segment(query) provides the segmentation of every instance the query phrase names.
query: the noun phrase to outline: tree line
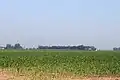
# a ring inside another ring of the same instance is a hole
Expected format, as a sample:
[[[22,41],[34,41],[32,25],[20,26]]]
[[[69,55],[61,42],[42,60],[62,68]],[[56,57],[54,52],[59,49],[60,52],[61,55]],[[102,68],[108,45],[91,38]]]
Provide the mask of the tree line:
[[[40,50],[38,49],[59,49],[64,50],[62,49],[69,50],[91,50],[96,51],[94,50],[98,49],[93,46],[86,46],[82,45],[74,46],[40,46],[40,45],[36,48],[24,48],[21,46],[22,45],[18,43],[14,45],[9,44],[5,44],[7,45],[3,48],[6,49],[24,49],[29,50],[36,49]]]
[[[95,50],[97,49],[93,46],[89,46],[79,45],[77,46],[38,46],[38,49],[62,49],[75,50]]]
[[[114,51],[118,51],[119,50],[120,52],[120,47],[116,48],[118,47],[114,47],[113,49]]]

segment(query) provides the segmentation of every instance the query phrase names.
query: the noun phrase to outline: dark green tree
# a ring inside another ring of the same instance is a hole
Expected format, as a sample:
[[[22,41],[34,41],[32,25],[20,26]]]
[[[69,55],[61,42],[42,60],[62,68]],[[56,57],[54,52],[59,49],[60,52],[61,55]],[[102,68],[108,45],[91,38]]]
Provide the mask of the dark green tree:
[[[14,47],[10,44],[6,44],[5,50],[6,49],[13,49]]]
[[[18,43],[14,45],[14,49],[23,49],[21,45]]]

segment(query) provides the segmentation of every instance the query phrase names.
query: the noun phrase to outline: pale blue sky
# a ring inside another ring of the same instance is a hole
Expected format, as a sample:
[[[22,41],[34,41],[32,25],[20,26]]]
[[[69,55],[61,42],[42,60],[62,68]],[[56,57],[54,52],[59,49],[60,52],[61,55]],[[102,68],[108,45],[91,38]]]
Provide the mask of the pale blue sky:
[[[26,45],[27,47],[36,46],[39,44],[44,45],[76,45],[80,44],[87,45],[93,45],[98,48],[103,49],[113,49],[111,48],[120,46],[120,0],[0,0],[0,44],[2,45],[8,43],[14,44],[18,41],[22,44]]]

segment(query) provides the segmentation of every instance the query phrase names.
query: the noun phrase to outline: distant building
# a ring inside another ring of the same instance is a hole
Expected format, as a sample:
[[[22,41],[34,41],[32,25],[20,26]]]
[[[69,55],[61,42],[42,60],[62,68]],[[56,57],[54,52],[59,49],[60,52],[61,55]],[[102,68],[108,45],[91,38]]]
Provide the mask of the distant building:
[[[6,49],[5,48],[5,47],[0,46],[0,50]]]

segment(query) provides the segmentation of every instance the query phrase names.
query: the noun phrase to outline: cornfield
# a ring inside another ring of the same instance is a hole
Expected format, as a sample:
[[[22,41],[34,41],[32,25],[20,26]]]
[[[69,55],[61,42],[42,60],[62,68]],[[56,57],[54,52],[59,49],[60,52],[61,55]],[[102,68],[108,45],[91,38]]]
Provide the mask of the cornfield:
[[[119,75],[120,73],[120,52],[110,51],[56,51],[49,50],[33,51],[14,51],[10,50],[8,51],[0,51],[0,68],[3,69],[14,69],[19,72],[26,71],[32,71],[34,70],[38,72],[53,73],[63,73],[61,72],[71,73],[73,74],[86,76],[89,75]]]

